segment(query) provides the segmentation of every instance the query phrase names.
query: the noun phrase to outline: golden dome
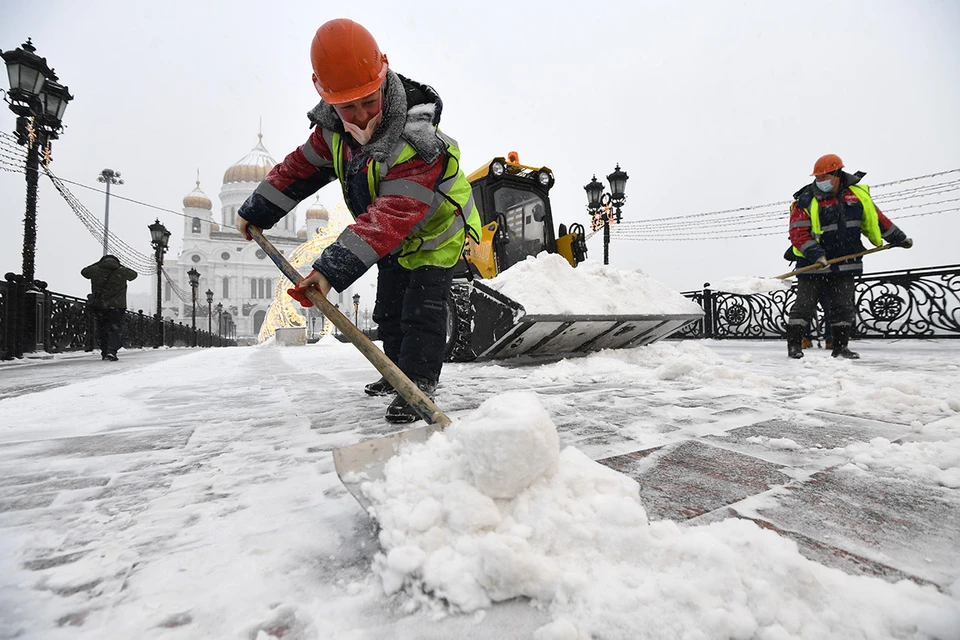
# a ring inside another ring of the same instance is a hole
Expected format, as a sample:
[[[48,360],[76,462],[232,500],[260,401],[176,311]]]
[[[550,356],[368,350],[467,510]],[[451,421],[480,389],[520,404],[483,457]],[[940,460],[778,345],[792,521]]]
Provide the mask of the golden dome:
[[[220,231],[220,229],[219,224],[215,222],[211,222],[211,230],[212,232],[216,232]]]
[[[203,192],[200,188],[199,180],[197,180],[195,189],[183,198],[183,206],[187,208],[195,208],[199,209],[212,210],[212,204],[210,200]]]
[[[223,184],[238,182],[261,182],[267,175],[276,163],[262,143],[262,134],[258,134],[258,143],[246,156],[227,169],[223,178]]]
[[[305,240],[307,236],[307,233],[305,229],[301,229],[299,230],[298,230],[296,235],[298,239],[303,240]]]
[[[329,221],[329,213],[323,205],[319,203],[319,196],[313,206],[306,212],[305,217],[308,220],[313,219],[325,221]]]

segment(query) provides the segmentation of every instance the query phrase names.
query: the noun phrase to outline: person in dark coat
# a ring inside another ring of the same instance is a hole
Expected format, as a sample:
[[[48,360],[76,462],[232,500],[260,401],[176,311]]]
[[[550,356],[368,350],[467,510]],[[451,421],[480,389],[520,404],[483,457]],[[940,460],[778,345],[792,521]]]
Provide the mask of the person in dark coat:
[[[830,315],[833,358],[859,359],[859,355],[849,349],[848,344],[856,319],[855,295],[856,279],[862,272],[862,257],[854,257],[831,264],[830,260],[855,255],[865,251],[860,237],[865,236],[875,248],[885,243],[910,249],[914,242],[877,208],[870,195],[868,186],[863,182],[864,172],[846,173],[841,158],[835,154],[826,154],[816,161],[812,175],[815,179],[796,192],[790,215],[789,234],[798,269],[817,264],[818,269],[798,274],[796,301],[789,313],[787,324],[788,357],[798,359],[803,357],[802,344],[803,335],[815,314],[818,300],[825,291],[830,299]]]
[[[126,306],[127,282],[136,279],[138,274],[133,270],[123,266],[115,256],[109,254],[104,256],[97,262],[88,266],[81,270],[81,275],[91,281],[91,289],[90,306],[97,322],[97,338],[103,360],[118,361],[117,353],[122,344],[122,332]]]

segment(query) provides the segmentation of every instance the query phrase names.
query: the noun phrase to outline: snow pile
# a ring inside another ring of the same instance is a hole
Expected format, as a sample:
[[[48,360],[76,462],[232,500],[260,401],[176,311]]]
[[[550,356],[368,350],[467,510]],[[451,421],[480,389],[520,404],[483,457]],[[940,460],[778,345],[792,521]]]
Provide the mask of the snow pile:
[[[789,291],[792,285],[791,281],[774,278],[768,278],[753,276],[738,276],[725,278],[716,283],[711,284],[712,289],[725,292],[744,295],[773,292],[778,291]]]
[[[915,442],[896,443],[878,436],[867,443],[857,443],[849,445],[842,450],[850,457],[853,464],[862,469],[883,468],[907,473],[932,480],[946,487],[960,490],[960,444],[957,440],[949,441]]]
[[[590,260],[585,261],[574,268],[559,254],[542,253],[535,257],[530,257],[484,283],[522,305],[529,314],[570,314],[585,315],[608,314],[702,314],[700,306],[639,270],[625,271]]]
[[[934,589],[905,580],[893,585],[877,578],[852,576],[804,559],[795,544],[746,520],[730,519],[710,525],[682,528],[672,521],[649,522],[634,480],[594,462],[570,446],[557,453],[556,431],[533,392],[511,392],[498,396],[429,441],[403,450],[386,463],[384,480],[363,485],[381,528],[379,538],[383,550],[373,564],[387,594],[406,593],[408,606],[424,605],[439,612],[473,612],[509,598],[527,597],[550,610],[555,620],[537,631],[536,638],[733,637],[802,638],[928,635],[946,637],[960,622],[957,603]]]

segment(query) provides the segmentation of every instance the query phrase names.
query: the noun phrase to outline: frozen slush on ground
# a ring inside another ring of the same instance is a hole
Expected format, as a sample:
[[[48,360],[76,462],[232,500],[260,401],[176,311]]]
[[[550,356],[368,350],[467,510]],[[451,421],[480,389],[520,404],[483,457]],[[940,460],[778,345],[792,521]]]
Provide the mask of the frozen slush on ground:
[[[636,315],[655,314],[703,313],[700,306],[638,269],[625,271],[589,259],[574,269],[562,256],[543,252],[535,257],[529,257],[490,280],[485,280],[484,284],[521,304],[528,314],[574,314],[578,315],[605,314]]]
[[[466,613],[489,607],[494,602],[524,596],[549,609],[555,620],[536,632],[541,640],[587,637],[761,637],[768,638],[885,637],[949,637],[960,625],[957,602],[933,588],[904,580],[893,585],[878,578],[849,575],[803,558],[795,544],[749,521],[734,518],[710,525],[682,527],[671,521],[649,522],[634,480],[594,462],[572,446],[559,451],[556,428],[533,392],[508,392],[494,398],[425,443],[407,447],[386,463],[384,480],[362,486],[380,525],[381,547],[373,566],[387,595],[400,594],[410,608],[422,606],[440,613]]]

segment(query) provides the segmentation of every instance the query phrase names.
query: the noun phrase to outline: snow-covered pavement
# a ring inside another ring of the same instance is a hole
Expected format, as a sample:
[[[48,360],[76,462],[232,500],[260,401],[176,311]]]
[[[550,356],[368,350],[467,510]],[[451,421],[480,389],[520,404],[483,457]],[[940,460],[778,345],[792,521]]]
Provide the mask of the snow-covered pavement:
[[[533,392],[560,435],[559,469],[516,500],[486,500],[456,514],[450,504],[423,518],[442,493],[422,498],[415,518],[402,515],[381,531],[338,482],[329,450],[396,430],[381,419],[388,399],[363,396],[362,386],[377,375],[352,346],[328,339],[314,346],[122,352],[118,364],[79,355],[36,364],[0,364],[0,638],[239,638],[243,639],[584,638],[960,638],[960,341],[855,342],[862,361],[837,361],[815,348],[801,362],[787,360],[784,344],[737,341],[671,342],[553,362],[447,364],[435,402],[454,419],[469,420],[472,411],[510,391]],[[463,563],[462,570],[431,581],[418,555]],[[443,486],[459,469],[450,467],[421,492]],[[457,439],[451,434],[445,461],[456,460]],[[576,526],[560,527],[558,515],[576,514]],[[511,550],[507,556],[483,553],[483,544]],[[413,496],[417,477],[399,477]],[[430,556],[441,538],[446,556]]]

